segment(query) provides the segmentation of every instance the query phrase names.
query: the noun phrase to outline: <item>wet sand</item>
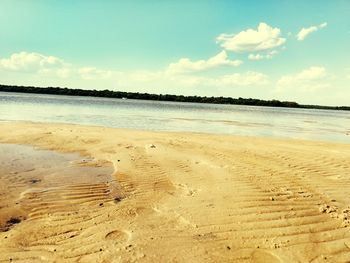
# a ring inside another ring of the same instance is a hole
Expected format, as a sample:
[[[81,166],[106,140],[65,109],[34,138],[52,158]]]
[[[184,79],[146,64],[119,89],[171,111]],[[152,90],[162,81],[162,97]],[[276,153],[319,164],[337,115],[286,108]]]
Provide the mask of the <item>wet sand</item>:
[[[28,146],[13,144],[0,144],[0,205],[0,231],[4,232],[8,231],[15,225],[28,218],[32,219],[52,212],[63,211],[75,211],[81,206],[88,202],[87,207],[94,201],[97,202],[118,197],[118,188],[112,174],[114,170],[110,163],[106,162],[97,161],[92,158],[83,158],[77,154],[64,154],[46,150],[41,150]]]
[[[37,262],[350,262],[350,144],[344,144],[295,140],[197,134],[191,133],[166,133],[68,125],[17,123],[0,123],[0,142],[7,144],[24,144],[56,152],[38,164],[38,157],[29,159],[24,150],[15,158],[6,151],[7,157],[0,150],[1,176],[0,211],[3,224],[14,215],[25,219],[0,233],[0,261]],[[40,188],[34,196],[23,195],[16,210],[4,212],[5,201],[16,205],[18,194],[32,188]],[[64,180],[58,181],[56,187],[47,187],[55,182],[46,175],[72,168]],[[88,174],[89,182],[71,181],[71,173],[81,176],[84,166],[88,172],[92,168],[102,171]],[[9,156],[12,163],[17,163],[17,177],[8,162]],[[30,171],[20,170],[18,163],[25,163],[25,168],[33,166]],[[81,158],[86,158],[88,164],[79,165]],[[103,180],[95,182],[99,174],[103,174]],[[42,165],[51,160],[55,161],[54,165]],[[32,178],[39,180],[34,187]],[[112,177],[107,176],[113,167]],[[61,189],[55,192],[51,188]]]

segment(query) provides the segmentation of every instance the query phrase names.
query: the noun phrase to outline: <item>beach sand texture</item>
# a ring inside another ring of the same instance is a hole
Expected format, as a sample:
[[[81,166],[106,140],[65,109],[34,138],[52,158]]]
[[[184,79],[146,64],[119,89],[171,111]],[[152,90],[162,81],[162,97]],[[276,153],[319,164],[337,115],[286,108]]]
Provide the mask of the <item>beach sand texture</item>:
[[[106,171],[114,170],[112,181],[116,179],[115,185],[94,182],[70,185],[68,180],[64,189],[54,188],[37,193],[32,199],[26,198],[26,211],[20,209],[2,213],[0,219],[3,224],[11,213],[22,215],[26,219],[0,232],[0,262],[95,262],[350,262],[350,145],[324,142],[184,133],[167,133],[69,125],[5,122],[0,124],[0,143],[23,144],[61,153],[80,153],[91,167],[105,167]],[[2,170],[0,186],[0,211],[10,211],[5,207],[31,193],[25,192],[25,181],[19,176],[11,176]],[[30,170],[31,175],[42,176],[43,170],[35,167]]]

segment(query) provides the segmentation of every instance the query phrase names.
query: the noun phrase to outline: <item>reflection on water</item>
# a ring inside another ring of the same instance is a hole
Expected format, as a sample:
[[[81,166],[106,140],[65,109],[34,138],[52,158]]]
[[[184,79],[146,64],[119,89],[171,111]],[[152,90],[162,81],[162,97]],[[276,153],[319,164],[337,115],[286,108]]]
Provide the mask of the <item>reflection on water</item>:
[[[268,136],[350,142],[350,112],[344,111],[281,108],[229,105],[166,102],[83,97],[9,93],[0,92],[0,120],[20,120],[44,122],[53,122],[70,123],[113,127],[168,131],[185,131],[257,136]]]
[[[45,150],[35,150],[33,147],[20,145],[0,144],[0,231],[6,231],[14,224],[16,224],[28,217],[32,218],[56,212],[71,211],[85,203],[98,203],[109,198],[112,200],[117,193],[117,189],[116,184],[112,176],[113,168],[107,164],[96,164],[96,161],[91,159],[82,159],[82,157],[76,154],[63,154]]]

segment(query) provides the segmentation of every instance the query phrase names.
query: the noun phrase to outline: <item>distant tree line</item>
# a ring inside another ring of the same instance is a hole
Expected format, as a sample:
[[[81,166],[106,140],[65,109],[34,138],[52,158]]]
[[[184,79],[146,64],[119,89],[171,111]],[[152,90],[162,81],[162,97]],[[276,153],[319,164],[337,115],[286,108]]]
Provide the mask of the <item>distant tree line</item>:
[[[197,96],[169,95],[171,94],[154,94],[134,92],[128,92],[105,90],[91,90],[75,89],[55,87],[42,87],[24,86],[0,85],[0,92],[14,92],[25,93],[48,94],[60,95],[79,96],[104,97],[107,98],[118,98],[135,99],[146,100],[165,101],[188,102],[202,103],[223,104],[248,105],[255,106],[285,107],[294,108],[332,109],[337,110],[350,110],[350,107],[344,106],[334,107],[330,106],[310,105],[302,105],[295,102],[274,100],[264,100],[248,98],[215,97]]]

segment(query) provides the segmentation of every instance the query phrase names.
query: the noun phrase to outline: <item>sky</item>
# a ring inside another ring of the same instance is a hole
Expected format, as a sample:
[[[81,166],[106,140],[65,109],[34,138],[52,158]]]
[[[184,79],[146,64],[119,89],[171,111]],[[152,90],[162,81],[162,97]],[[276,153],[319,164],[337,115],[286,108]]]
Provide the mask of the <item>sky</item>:
[[[294,101],[305,104],[340,105],[350,106],[350,0],[294,0],[267,0],[217,1],[181,0],[177,1],[163,0],[116,1],[80,0],[0,0],[0,84],[40,86],[56,86],[74,88],[139,92],[209,96],[223,96]]]

